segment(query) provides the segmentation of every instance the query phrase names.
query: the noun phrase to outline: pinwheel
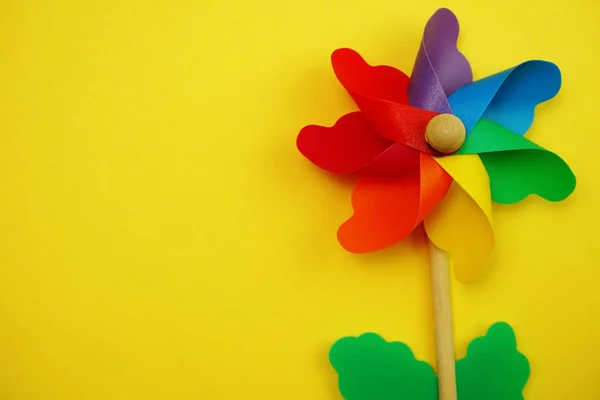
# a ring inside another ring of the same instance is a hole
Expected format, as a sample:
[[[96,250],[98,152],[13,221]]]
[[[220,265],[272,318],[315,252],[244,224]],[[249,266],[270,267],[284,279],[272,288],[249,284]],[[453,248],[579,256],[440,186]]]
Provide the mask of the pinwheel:
[[[448,260],[452,258],[456,280],[468,282],[475,278],[493,249],[492,201],[505,204],[516,203],[532,193],[550,201],[558,201],[567,197],[575,188],[575,175],[560,157],[526,139],[524,135],[532,125],[535,106],[556,96],[562,83],[559,68],[551,62],[533,60],[473,82],[471,67],[456,45],[459,28],[457,19],[450,10],[440,9],[428,20],[411,77],[390,66],[371,66],[356,52],[347,48],[335,50],[331,58],[335,74],[359,109],[344,115],[331,127],[311,125],[303,128],[297,138],[297,147],[304,156],[319,167],[332,173],[354,175],[357,179],[352,195],[353,215],[338,229],[338,240],[347,251],[359,253],[381,250],[402,241],[422,223],[430,241],[430,258],[435,309],[440,399],[456,399]]]

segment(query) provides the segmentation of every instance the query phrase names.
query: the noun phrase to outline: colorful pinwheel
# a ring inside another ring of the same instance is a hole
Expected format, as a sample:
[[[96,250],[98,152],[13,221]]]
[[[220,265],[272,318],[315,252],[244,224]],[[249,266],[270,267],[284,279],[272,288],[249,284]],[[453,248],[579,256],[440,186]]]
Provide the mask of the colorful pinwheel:
[[[561,78],[558,66],[546,61],[529,61],[473,83],[469,61],[457,50],[458,22],[451,10],[439,9],[425,26],[424,35],[411,77],[390,66],[370,66],[352,49],[338,49],[331,56],[334,72],[360,110],[342,116],[333,127],[307,126],[300,131],[296,142],[300,152],[317,166],[334,173],[357,175],[358,179],[352,194],[353,216],[342,224],[338,232],[339,243],[349,251],[358,253],[380,250],[400,242],[423,222],[430,241],[453,257],[456,278],[465,283],[475,277],[493,248],[494,235],[492,226],[491,201],[507,204],[516,202],[533,193],[551,201],[563,200],[575,189],[575,177],[565,162],[558,156],[523,137],[533,121],[534,109],[538,104],[554,97],[560,88]],[[444,154],[427,143],[425,135],[429,122],[439,114],[455,116],[453,123],[463,125],[467,134],[463,145],[452,155]]]
[[[492,250],[494,241],[491,210],[491,201],[510,205],[534,193],[550,201],[558,201],[567,197],[575,188],[575,178],[568,166],[559,156],[536,145],[523,136],[532,124],[535,106],[556,96],[561,84],[561,75],[557,66],[547,61],[529,61],[473,83],[470,64],[456,47],[459,29],[456,17],[448,9],[440,9],[428,21],[411,77],[390,66],[370,66],[352,49],[338,49],[331,55],[334,72],[360,110],[341,117],[333,127],[307,126],[298,134],[297,145],[301,153],[316,165],[330,172],[359,176],[352,195],[353,215],[339,229],[338,238],[344,249],[359,253],[379,250],[401,242],[422,222],[430,241],[430,258],[436,337],[439,391],[441,400],[456,400],[456,384],[447,252],[453,260],[456,279],[466,283],[475,277]]]

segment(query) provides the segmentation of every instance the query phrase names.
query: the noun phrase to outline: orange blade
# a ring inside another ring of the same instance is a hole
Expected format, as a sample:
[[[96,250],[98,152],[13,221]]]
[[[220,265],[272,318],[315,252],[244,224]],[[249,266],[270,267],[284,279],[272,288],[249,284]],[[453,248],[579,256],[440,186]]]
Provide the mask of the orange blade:
[[[338,238],[342,246],[350,252],[359,253],[374,251],[386,248],[395,244],[407,237],[414,229],[446,194],[453,179],[435,161],[430,155],[420,154],[420,171],[415,171],[396,178],[364,177],[359,179],[353,191],[352,200],[354,215],[339,227]]]

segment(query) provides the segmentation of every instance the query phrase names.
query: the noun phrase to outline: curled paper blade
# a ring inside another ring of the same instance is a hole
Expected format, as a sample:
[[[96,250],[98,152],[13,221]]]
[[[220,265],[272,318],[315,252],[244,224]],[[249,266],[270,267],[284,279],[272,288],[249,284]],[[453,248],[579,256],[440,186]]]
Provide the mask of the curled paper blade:
[[[560,71],[556,65],[548,61],[532,60],[464,86],[459,89],[448,98],[454,114],[462,120],[467,130],[467,135],[474,128],[480,118],[493,121],[521,135],[525,134],[533,122],[534,110],[537,105],[554,97],[559,91],[561,84],[561,76]]]
[[[457,156],[439,158],[435,159],[455,181],[450,188],[446,196],[424,221],[424,226],[429,238],[437,247],[448,252],[453,260],[456,279],[464,283],[470,281],[475,278],[493,249],[494,237],[492,221],[489,181],[485,168],[477,155],[455,155]]]
[[[452,180],[442,167],[429,155],[420,153],[420,170],[396,178],[362,177],[357,182],[352,195],[353,216],[340,226],[338,233],[339,242],[346,250],[356,253],[362,253],[384,249],[399,242],[408,236],[423,220],[447,192]]]
[[[351,94],[355,93],[368,98],[402,104],[408,104],[407,90],[409,79],[407,75],[401,71],[393,67],[384,65],[376,66],[371,66],[354,50],[347,48],[342,48],[334,51],[331,56],[332,66],[337,77],[340,82]]]
[[[564,199],[572,193],[576,185],[576,178],[566,162],[557,155],[492,121],[480,120],[457,154],[479,154],[490,178],[491,193],[493,201],[505,204],[511,204],[519,201],[532,194],[536,194],[549,201],[559,201]]]
[[[355,51],[348,49],[338,49],[332,55],[332,65],[337,78],[351,96],[367,120],[378,134],[390,140],[429,154],[439,154],[426,143],[424,134],[428,122],[437,114],[429,111],[412,107],[407,104],[407,93],[408,78],[400,71],[388,66],[371,66]]]
[[[332,127],[326,127],[311,125],[304,127],[299,133],[297,140],[297,147],[304,156],[321,168],[334,173],[343,174],[354,174],[371,162],[389,148],[394,143],[376,134],[359,111],[342,116]]]
[[[297,147],[304,156],[316,165],[325,170],[339,174],[349,174],[388,177],[400,176],[412,171],[418,171],[420,164],[418,151],[379,136],[360,112],[354,112],[342,116],[333,127],[325,127],[314,125],[304,127],[300,132],[297,139]]]
[[[457,48],[457,42],[459,31],[459,26],[457,18],[449,9],[441,8],[427,22],[411,76],[408,89],[409,105],[440,113],[452,113],[451,107],[448,101],[448,96],[465,84],[472,82],[472,72],[468,60]]]

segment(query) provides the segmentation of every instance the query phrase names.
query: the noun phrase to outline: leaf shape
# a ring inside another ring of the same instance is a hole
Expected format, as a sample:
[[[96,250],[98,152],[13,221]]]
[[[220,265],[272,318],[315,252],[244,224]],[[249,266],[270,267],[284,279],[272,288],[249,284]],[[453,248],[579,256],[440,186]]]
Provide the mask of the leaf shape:
[[[576,185],[576,179],[566,162],[557,155],[494,122],[482,119],[475,127],[457,154],[471,154],[478,153],[489,175],[492,200],[499,203],[510,204],[517,202],[532,194],[536,194],[549,201],[559,201],[564,199],[572,193]]]
[[[527,358],[517,350],[515,334],[508,324],[500,322],[491,326],[485,336],[477,338],[469,344],[465,358],[457,361],[456,365],[458,400],[523,400],[522,391],[528,379],[530,370]]]
[[[342,395],[346,400],[399,400],[404,399],[427,400],[437,400],[437,378],[431,366],[426,362],[417,360],[408,346],[400,342],[388,342],[375,333],[366,333],[358,337],[348,337],[338,340],[330,349],[329,358],[332,365],[339,375],[339,388]]]

